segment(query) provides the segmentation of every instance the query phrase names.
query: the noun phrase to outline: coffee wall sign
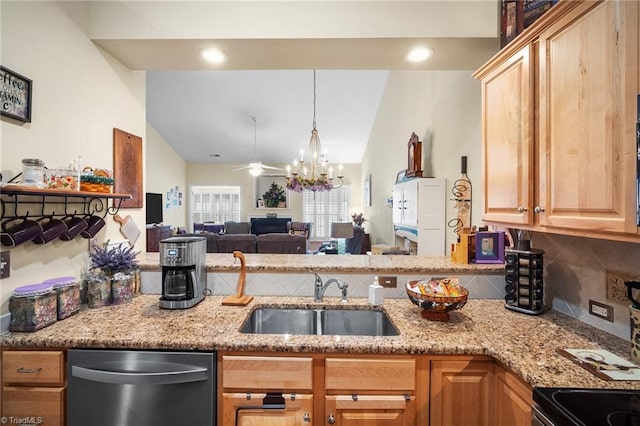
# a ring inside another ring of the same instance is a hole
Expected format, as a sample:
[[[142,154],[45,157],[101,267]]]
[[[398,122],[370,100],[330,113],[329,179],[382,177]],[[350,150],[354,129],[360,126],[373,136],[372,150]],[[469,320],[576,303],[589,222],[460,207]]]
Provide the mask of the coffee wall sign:
[[[6,116],[10,117],[23,122],[31,122],[31,109],[32,87],[32,80],[25,77],[4,67],[0,66],[0,114]]]

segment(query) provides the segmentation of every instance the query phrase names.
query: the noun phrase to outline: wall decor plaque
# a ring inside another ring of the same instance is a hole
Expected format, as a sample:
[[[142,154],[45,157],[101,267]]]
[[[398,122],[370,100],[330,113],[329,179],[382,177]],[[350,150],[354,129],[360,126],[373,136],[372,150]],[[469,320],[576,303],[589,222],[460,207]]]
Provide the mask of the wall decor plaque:
[[[114,128],[113,133],[113,159],[114,193],[131,194],[131,199],[123,200],[119,208],[143,208],[143,194],[142,145],[142,138],[119,129]]]
[[[31,122],[32,80],[25,77],[0,65],[0,114],[24,122]]]

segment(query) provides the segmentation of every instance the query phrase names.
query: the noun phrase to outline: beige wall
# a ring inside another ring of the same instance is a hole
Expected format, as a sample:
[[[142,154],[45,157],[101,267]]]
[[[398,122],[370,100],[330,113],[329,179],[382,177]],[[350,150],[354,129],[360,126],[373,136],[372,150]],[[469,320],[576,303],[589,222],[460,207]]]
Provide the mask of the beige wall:
[[[291,217],[295,220],[302,220],[302,194],[290,191],[288,195],[287,208],[269,209],[256,209],[257,201],[263,191],[257,189],[255,180],[246,170],[232,171],[242,165],[222,163],[217,164],[207,163],[187,163],[187,183],[188,187],[195,186],[241,186],[241,197],[242,201],[241,212],[241,217],[244,221],[251,217],[263,217],[268,213],[275,213],[283,217]],[[360,173],[360,164],[345,164],[344,169],[344,185],[351,185],[352,192],[351,211],[360,211],[362,181]],[[261,177],[267,180],[269,175],[282,176],[286,173],[283,166],[283,171],[265,172]],[[275,164],[269,166],[282,167],[283,165]],[[191,230],[190,218],[186,218]],[[190,190],[187,202],[190,202]]]
[[[50,167],[66,165],[81,154],[84,164],[99,167],[112,168],[112,131],[116,127],[145,138],[145,88],[144,73],[131,71],[96,47],[83,33],[87,15],[86,6],[70,3],[62,5],[47,2],[4,2],[0,3],[1,11],[2,65],[33,80],[32,122],[24,124],[3,117],[0,122],[1,152],[0,167],[5,180],[19,172],[22,158],[40,158]],[[0,282],[0,315],[8,312],[8,300],[15,287],[38,282],[48,278],[63,276],[78,276],[86,269],[88,241],[79,237],[71,242],[54,241],[44,246],[28,243],[13,249],[2,247],[2,251],[11,251],[11,277]],[[99,232],[97,240],[122,240],[118,225],[109,215],[106,228]],[[140,227],[144,225],[143,209],[130,209],[122,212],[131,215]],[[144,249],[144,234],[136,245],[136,249]]]
[[[431,177],[447,178],[447,197],[454,180],[460,177],[460,156],[468,156],[468,173],[476,192],[473,198],[472,224],[481,226],[480,135],[480,83],[471,77],[471,71],[391,71],[362,162],[362,175],[371,174],[372,206],[364,209],[367,220],[366,228],[371,234],[373,244],[392,244],[394,240],[391,209],[386,206],[386,199],[392,195],[392,188],[398,172],[407,168],[407,143],[412,133],[416,133],[423,142],[424,159],[422,168],[427,171],[432,170]],[[457,213],[452,203],[447,202],[446,220],[454,218]],[[447,228],[447,253],[455,235],[451,229]]]
[[[147,123],[147,136],[146,149],[147,169],[145,178],[146,180],[145,192],[159,193],[163,194],[163,224],[172,226],[172,228],[182,227],[186,227],[187,205],[186,201],[188,186],[186,180],[186,162],[175,151],[156,131],[152,126]],[[173,187],[174,191],[176,186],[183,195],[182,204],[176,206],[171,203],[169,208],[166,207],[167,201],[167,194]]]

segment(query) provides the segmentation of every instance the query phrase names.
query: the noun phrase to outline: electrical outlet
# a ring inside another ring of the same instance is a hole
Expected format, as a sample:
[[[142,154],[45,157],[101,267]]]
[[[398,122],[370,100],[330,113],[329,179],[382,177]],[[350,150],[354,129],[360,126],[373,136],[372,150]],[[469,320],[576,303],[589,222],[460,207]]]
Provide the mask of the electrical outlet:
[[[0,255],[0,279],[9,278],[10,276],[10,252],[1,252]]]
[[[589,312],[590,314],[601,318],[608,321],[612,322],[614,321],[613,316],[613,307],[608,305],[597,302],[593,300],[589,300]]]
[[[397,277],[395,276],[379,276],[378,279],[380,285],[385,288],[397,288]]]
[[[627,281],[638,280],[638,277],[628,273],[612,271],[606,270],[606,300],[626,305],[630,302],[627,296],[627,289],[623,282]]]

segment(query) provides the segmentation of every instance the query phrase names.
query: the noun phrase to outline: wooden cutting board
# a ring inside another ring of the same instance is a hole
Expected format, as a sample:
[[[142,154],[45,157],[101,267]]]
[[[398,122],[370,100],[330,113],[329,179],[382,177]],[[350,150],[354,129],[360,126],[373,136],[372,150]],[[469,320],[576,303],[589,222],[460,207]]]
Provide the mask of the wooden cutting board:
[[[113,158],[114,192],[117,193],[131,194],[131,199],[123,200],[120,206],[122,208],[143,208],[143,195],[142,144],[142,138],[119,129],[114,128],[113,133]]]

